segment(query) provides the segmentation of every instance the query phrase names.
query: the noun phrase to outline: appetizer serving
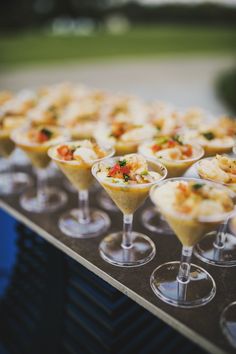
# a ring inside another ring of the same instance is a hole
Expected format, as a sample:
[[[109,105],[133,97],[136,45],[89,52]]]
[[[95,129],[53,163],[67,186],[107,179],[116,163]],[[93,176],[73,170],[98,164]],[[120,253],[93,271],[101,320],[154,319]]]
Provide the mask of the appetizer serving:
[[[91,167],[96,161],[100,161],[115,154],[113,148],[105,148],[93,141],[85,140],[77,140],[79,141],[70,142],[57,145],[51,148],[48,153],[51,158],[55,162],[79,193],[79,209],[74,209],[62,215],[59,221],[59,227],[65,234],[72,237],[85,238],[94,237],[99,235],[109,227],[110,223],[109,217],[102,211],[93,209],[89,210],[88,203],[88,190],[93,182],[93,177],[91,171]]]
[[[45,170],[48,166],[50,162],[50,159],[47,154],[50,147],[57,143],[68,140],[69,136],[65,129],[54,126],[36,126],[26,125],[12,132],[11,138],[17,146],[24,151],[31,161],[32,165],[35,167],[37,175],[37,184],[36,188],[30,189],[23,194],[20,199],[21,206],[26,210],[37,213],[44,212],[51,212],[61,207],[67,200],[66,194],[62,191],[54,187],[50,187],[46,186],[46,174]]]
[[[96,128],[96,126],[101,116],[101,111],[104,104],[107,98],[107,94],[102,91],[92,91],[74,101],[71,101],[65,108],[61,116],[60,120],[61,124],[69,129],[72,138],[77,140],[80,139],[91,139]]]
[[[234,213],[234,200],[235,194],[228,189],[215,183],[204,180],[181,178],[173,178],[162,182],[157,186],[153,187],[150,193],[151,199],[157,206],[175,232],[177,236],[183,245],[181,262],[172,262],[166,263],[156,268],[151,277],[151,286],[156,295],[169,304],[182,307],[197,307],[205,304],[211,300],[215,294],[215,283],[211,276],[203,269],[190,263],[193,250],[193,246],[203,238],[206,233],[217,228],[225,219]]]
[[[207,179],[224,184],[227,184],[227,186],[236,191],[236,158],[225,155],[216,155],[215,157],[209,158],[204,159],[198,162],[197,166],[197,170],[201,178]]]
[[[148,105],[139,98],[131,96],[123,95],[110,95],[106,101],[102,111],[103,115],[103,120],[109,124],[113,122],[120,121],[125,121],[134,122],[137,124],[143,124],[148,122],[149,116],[150,114]]]
[[[156,131],[155,127],[149,124],[138,124],[134,122],[130,122],[122,119],[123,120],[112,122],[109,126],[102,124],[97,128],[94,135],[97,141],[99,141],[104,144],[109,145],[114,147],[117,155],[121,155],[126,154],[133,153],[137,152],[138,146],[143,141],[152,139],[155,135]]]
[[[208,122],[213,121],[213,116],[208,112],[204,110],[199,107],[190,107],[188,108],[180,111],[179,110],[177,114],[181,122],[182,127],[185,127],[190,129],[194,129],[198,130],[201,125],[206,123],[208,120]]]
[[[94,180],[91,171],[91,167],[96,160],[100,160],[109,155],[112,150],[108,150],[103,148],[96,143],[89,140],[80,140],[76,141],[70,142],[63,144],[57,145],[49,151],[49,156],[53,159],[72,184],[77,190],[85,190],[89,189]]]
[[[105,260],[115,265],[124,266],[128,267],[141,265],[151,260],[155,254],[155,247],[152,241],[146,236],[132,231],[132,226],[133,214],[136,210],[145,200],[152,185],[156,184],[166,176],[167,172],[164,166],[157,162],[150,160],[146,160],[143,156],[136,154],[130,154],[103,161],[94,165],[92,171],[94,175],[124,215],[124,233],[120,232],[109,235],[100,243],[100,254]]]
[[[161,136],[149,142],[144,143],[139,146],[139,152],[143,155],[148,158],[153,158],[158,160],[166,166],[168,173],[168,177],[177,177],[183,175],[186,171],[194,162],[198,160],[203,156],[204,152],[203,148],[199,145],[195,144],[189,144],[185,143],[182,137],[178,135],[171,136]],[[154,232],[168,234],[172,234],[173,232],[164,219],[164,217],[156,212],[155,208],[149,207],[143,212],[142,217],[143,222],[146,228]]]
[[[160,166],[157,165],[157,171],[148,170],[148,163],[141,155],[135,154],[130,154],[120,158],[120,159],[114,161],[113,165],[105,162],[100,163],[96,176],[98,180],[102,185],[121,211],[125,214],[133,214],[140,205],[146,198],[148,194],[151,185],[159,180],[163,178],[163,174],[160,174]]]
[[[12,131],[18,127],[24,122],[24,118],[19,118],[4,116],[0,117],[0,155],[4,157],[9,157],[14,150],[15,149],[15,145],[13,141],[11,140],[10,136]]]
[[[179,118],[178,113],[175,107],[172,105],[168,103],[164,102],[157,102],[153,101],[149,106],[149,120],[151,124],[155,126],[156,130],[156,134],[157,136],[164,135],[175,135],[182,126],[182,123]]]
[[[231,266],[236,264],[236,240],[235,235],[227,231],[227,225],[229,229],[234,230],[235,218],[232,218],[228,223],[228,219],[226,219],[219,229],[207,234],[205,238],[195,247],[195,255],[205,262],[220,266]],[[236,160],[234,157],[225,155],[215,155],[217,156],[204,159],[199,161],[196,166],[199,177],[220,183],[226,186],[235,192],[236,192]]]
[[[18,127],[22,125],[25,120],[25,115],[27,111],[34,103],[34,95],[27,91],[23,91],[18,94],[14,96],[6,93],[0,93],[0,155],[8,159],[8,163],[9,171],[1,175],[0,180],[0,194],[8,195],[13,194],[20,193],[27,187],[31,184],[31,180],[29,176],[25,173],[21,172],[13,172],[14,168],[13,163],[11,159],[12,154],[15,149],[15,145],[10,136],[13,130]]]
[[[168,177],[174,177],[181,176],[191,165],[202,157],[204,153],[203,149],[199,145],[195,144],[188,144],[184,142],[182,138],[178,135],[171,136],[163,136],[157,138],[151,142],[140,145],[139,150],[140,153],[149,158],[155,158],[159,160],[167,167],[168,173]]]
[[[204,148],[206,156],[213,156],[217,154],[230,153],[235,143],[236,125],[232,119],[225,117],[219,119],[215,119],[210,123],[205,124],[201,125],[199,129],[191,130],[185,133],[185,136],[188,141],[194,141],[199,144]]]
[[[50,161],[50,159],[47,154],[48,149],[53,145],[54,145],[69,139],[69,136],[65,129],[54,126],[47,125],[43,125],[35,127],[28,125],[16,130],[12,134],[12,139],[18,147],[22,149],[27,155],[30,159],[34,167],[42,169],[47,167]]]
[[[152,197],[153,202],[158,204],[161,211],[183,245],[189,246],[193,246],[200,241],[203,236],[208,232],[216,229],[229,213],[233,211],[234,207],[232,197],[226,188],[222,188],[216,184],[212,185],[202,180],[182,180],[184,181],[174,179],[165,183],[154,191]],[[165,200],[165,203],[159,205],[158,201]]]

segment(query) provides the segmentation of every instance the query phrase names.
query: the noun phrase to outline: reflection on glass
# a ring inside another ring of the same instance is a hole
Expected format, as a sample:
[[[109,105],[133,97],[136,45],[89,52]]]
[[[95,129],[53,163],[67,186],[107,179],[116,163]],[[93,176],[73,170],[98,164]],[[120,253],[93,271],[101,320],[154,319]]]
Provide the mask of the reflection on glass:
[[[15,149],[15,145],[10,136],[13,129],[17,127],[22,124],[23,119],[6,117],[0,121],[0,156],[5,158],[7,161],[6,170],[1,173],[0,180],[0,194],[3,195],[17,194],[22,192],[26,188],[30,186],[32,182],[30,178],[26,173],[20,172],[16,172],[12,156]]]
[[[231,344],[232,346],[236,348],[236,301],[228,305],[223,311],[221,315],[220,322],[222,330],[225,335]]]

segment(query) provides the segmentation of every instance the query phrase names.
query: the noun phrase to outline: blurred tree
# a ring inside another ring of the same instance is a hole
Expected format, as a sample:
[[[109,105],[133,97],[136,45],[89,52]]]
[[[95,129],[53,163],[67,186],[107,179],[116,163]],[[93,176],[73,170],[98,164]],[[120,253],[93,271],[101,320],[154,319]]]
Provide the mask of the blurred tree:
[[[69,16],[74,18],[81,17],[89,17],[98,21],[103,21],[108,15],[116,13],[122,14],[128,18],[131,22],[147,24],[164,23],[195,23],[200,25],[204,23],[207,24],[219,24],[236,25],[236,7],[231,7],[218,4],[206,3],[196,5],[170,4],[155,6],[144,6],[134,1],[120,0],[6,0],[1,2],[0,21],[0,29],[12,30],[36,27],[44,24],[56,17],[62,17]]]
[[[219,78],[217,82],[217,92],[219,97],[222,101],[228,108],[233,114],[236,114],[236,68],[234,68],[222,74]]]

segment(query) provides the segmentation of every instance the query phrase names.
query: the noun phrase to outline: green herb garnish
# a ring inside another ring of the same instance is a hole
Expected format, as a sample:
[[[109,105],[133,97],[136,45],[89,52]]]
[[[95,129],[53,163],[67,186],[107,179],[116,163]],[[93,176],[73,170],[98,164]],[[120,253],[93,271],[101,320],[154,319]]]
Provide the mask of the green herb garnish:
[[[123,174],[123,179],[124,177],[125,182],[128,182],[130,178],[130,176],[126,174]]]
[[[192,187],[194,190],[198,190],[204,186],[205,185],[200,183],[196,183],[192,185]]]
[[[52,136],[53,134],[53,132],[45,128],[42,128],[40,132],[41,133],[45,135],[45,137],[46,135],[49,140]]]
[[[178,144],[183,145],[183,141],[182,141],[180,136],[179,135],[175,135],[173,138],[173,140],[177,142]]]
[[[206,132],[201,134],[208,140],[213,140],[215,137],[214,133],[210,132]]]
[[[126,165],[127,161],[124,159],[125,160],[120,160],[119,163],[120,167],[122,167]]]
[[[53,112],[57,109],[56,108],[53,104],[52,106],[48,107],[48,111]]]
[[[164,136],[162,137],[160,137],[156,139],[156,144],[159,145],[165,144],[165,143],[169,141],[169,138]]]
[[[141,172],[140,175],[144,176],[148,175],[148,171],[145,170]]]

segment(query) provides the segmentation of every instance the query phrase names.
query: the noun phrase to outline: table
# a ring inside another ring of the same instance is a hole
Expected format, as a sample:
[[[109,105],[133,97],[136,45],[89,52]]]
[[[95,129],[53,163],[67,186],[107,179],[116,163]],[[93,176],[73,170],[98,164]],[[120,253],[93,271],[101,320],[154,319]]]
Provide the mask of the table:
[[[134,229],[149,235],[156,244],[157,253],[154,259],[146,265],[140,267],[127,269],[113,266],[102,260],[98,251],[98,245],[104,235],[96,238],[85,240],[81,240],[67,237],[60,231],[57,225],[58,218],[63,211],[77,206],[77,197],[76,193],[68,192],[68,203],[63,209],[51,214],[35,214],[24,211],[19,204],[19,196],[1,197],[0,202],[0,207],[24,224],[30,228],[50,243],[91,271],[114,287],[125,294],[140,305],[191,340],[199,345],[206,350],[213,354],[226,354],[235,353],[234,348],[230,346],[226,339],[222,333],[219,323],[219,316],[226,305],[235,300],[236,296],[236,282],[235,280],[236,272],[235,268],[220,268],[204,264],[194,257],[193,262],[203,267],[212,275],[215,280],[217,288],[217,292],[215,298],[208,304],[202,307],[194,309],[184,309],[172,307],[158,299],[151,290],[149,283],[150,276],[153,270],[159,265],[168,261],[179,260],[180,256],[181,246],[176,237],[168,235],[158,235],[146,230],[141,223],[141,214],[145,206],[149,201],[141,208],[137,212],[135,216]],[[121,213],[109,213],[112,221],[112,225],[109,231],[114,231],[121,227],[122,220]],[[61,177],[53,180],[53,184],[61,188],[65,189],[64,179]],[[91,205],[95,206],[99,197],[99,192],[97,191],[91,195]]]

